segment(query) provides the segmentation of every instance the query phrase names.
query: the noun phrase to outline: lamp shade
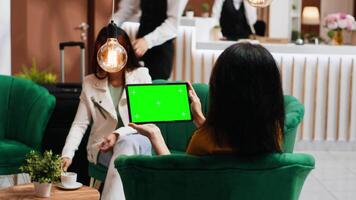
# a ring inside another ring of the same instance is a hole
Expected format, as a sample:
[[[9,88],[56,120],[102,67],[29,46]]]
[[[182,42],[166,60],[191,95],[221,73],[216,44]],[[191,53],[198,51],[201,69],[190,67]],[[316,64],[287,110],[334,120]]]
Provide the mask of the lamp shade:
[[[316,7],[310,7],[306,6],[308,7],[304,7],[302,15],[302,23],[305,25],[319,25],[320,23],[320,16],[319,9]]]
[[[272,0],[247,0],[247,1],[251,6],[261,8],[269,6],[271,4]]]

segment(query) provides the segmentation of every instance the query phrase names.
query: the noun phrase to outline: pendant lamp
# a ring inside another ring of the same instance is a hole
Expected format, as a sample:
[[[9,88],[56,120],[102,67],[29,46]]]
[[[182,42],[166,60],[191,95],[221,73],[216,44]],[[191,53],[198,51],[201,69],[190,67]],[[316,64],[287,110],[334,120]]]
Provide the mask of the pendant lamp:
[[[111,21],[106,28],[107,30],[107,40],[105,44],[101,46],[97,53],[97,61],[100,67],[107,72],[112,73],[118,72],[122,70],[126,64],[127,62],[127,53],[124,47],[118,42],[117,37],[117,26],[114,22],[113,18],[114,12],[114,0],[113,0],[112,7],[112,16]]]
[[[250,5],[254,7],[261,8],[269,6],[271,4],[272,0],[247,0],[247,1]]]

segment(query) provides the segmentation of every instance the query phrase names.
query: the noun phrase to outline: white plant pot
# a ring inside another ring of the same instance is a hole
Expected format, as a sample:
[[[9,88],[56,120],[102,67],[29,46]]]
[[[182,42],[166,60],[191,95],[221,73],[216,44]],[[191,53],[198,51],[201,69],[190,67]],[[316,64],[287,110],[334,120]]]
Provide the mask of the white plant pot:
[[[186,13],[186,17],[191,18],[195,17],[194,16],[194,11],[186,11],[185,15]]]
[[[50,183],[42,183],[34,182],[35,194],[38,197],[50,197],[52,184]]]
[[[203,12],[202,15],[203,18],[208,18],[209,16],[209,12]]]

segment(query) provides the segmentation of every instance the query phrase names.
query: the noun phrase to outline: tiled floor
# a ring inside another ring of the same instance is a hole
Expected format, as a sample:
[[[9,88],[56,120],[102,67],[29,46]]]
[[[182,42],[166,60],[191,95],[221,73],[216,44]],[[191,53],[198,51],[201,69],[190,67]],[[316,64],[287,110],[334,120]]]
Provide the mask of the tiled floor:
[[[314,151],[310,151],[308,152],[302,152],[305,153],[311,154],[315,157],[316,163],[315,168],[308,177],[304,185],[300,198],[300,200],[356,200],[356,152],[336,152]]]
[[[316,166],[315,168],[308,177],[304,185],[300,198],[300,200],[356,200],[356,152],[337,152],[315,151],[302,152],[307,153],[313,155],[316,161]],[[10,186],[12,183],[12,177],[0,177],[0,189],[6,187]],[[23,177],[20,176],[20,184],[22,181]]]

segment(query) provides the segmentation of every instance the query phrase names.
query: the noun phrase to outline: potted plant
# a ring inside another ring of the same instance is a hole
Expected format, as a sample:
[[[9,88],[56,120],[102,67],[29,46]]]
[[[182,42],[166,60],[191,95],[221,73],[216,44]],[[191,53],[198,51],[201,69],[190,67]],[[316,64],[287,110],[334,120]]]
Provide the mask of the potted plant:
[[[192,6],[190,5],[188,5],[186,9],[185,15],[187,16],[185,17],[192,18],[194,17],[194,10]]]
[[[50,68],[48,68],[44,70],[39,70],[36,63],[35,59],[33,59],[32,66],[22,66],[22,71],[19,73],[15,75],[15,76],[30,80],[38,84],[45,85],[53,84],[56,83],[57,79],[57,76],[53,73],[51,73],[48,69]]]
[[[34,182],[35,191],[35,195],[39,197],[49,197],[51,191],[52,183],[59,181],[61,174],[61,160],[60,156],[52,153],[52,151],[46,151],[42,154],[35,151],[31,151],[26,157],[24,165],[19,168],[24,173],[28,173],[31,178],[31,181]]]
[[[351,31],[353,28],[353,24],[355,23],[355,19],[353,16],[342,13],[335,13],[333,14],[329,14],[324,20],[324,27],[328,28],[330,30],[328,33],[329,38],[330,36],[331,42],[332,44],[337,45],[342,45],[343,43],[343,30],[347,30]]]
[[[210,7],[211,6],[207,3],[202,3],[201,5],[202,17],[209,17]]]

